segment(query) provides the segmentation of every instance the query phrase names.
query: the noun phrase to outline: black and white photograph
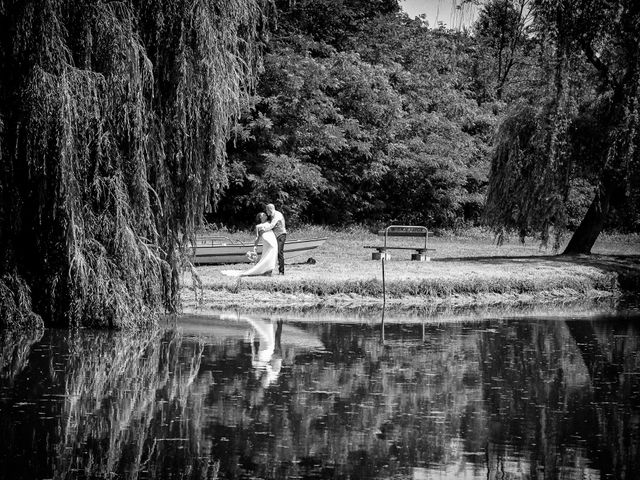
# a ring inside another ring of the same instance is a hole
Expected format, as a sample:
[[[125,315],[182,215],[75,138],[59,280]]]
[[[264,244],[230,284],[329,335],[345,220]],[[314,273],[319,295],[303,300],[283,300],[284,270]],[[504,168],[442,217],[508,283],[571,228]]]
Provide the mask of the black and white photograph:
[[[640,480],[640,0],[0,0],[0,455],[0,480]]]

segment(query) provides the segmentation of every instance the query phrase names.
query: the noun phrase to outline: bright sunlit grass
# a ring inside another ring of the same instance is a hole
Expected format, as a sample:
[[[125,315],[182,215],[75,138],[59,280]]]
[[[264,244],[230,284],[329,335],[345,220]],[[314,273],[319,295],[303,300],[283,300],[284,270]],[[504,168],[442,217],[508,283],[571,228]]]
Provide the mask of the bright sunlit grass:
[[[385,290],[388,298],[411,303],[422,297],[442,301],[458,300],[462,296],[481,301],[521,297],[568,298],[572,299],[612,295],[619,290],[618,270],[622,269],[639,272],[640,260],[614,259],[611,255],[640,255],[639,236],[604,236],[594,249],[594,256],[580,258],[559,255],[533,241],[522,244],[516,238],[500,246],[496,245],[492,236],[484,231],[470,231],[463,235],[442,235],[429,238],[429,247],[437,249],[429,262],[410,261],[411,250],[390,251],[392,258],[385,262]],[[325,302],[339,303],[379,299],[382,295],[382,263],[371,259],[372,250],[364,245],[382,245],[384,239],[363,228],[344,229],[339,231],[314,226],[290,231],[288,238],[327,237],[326,244],[309,254],[317,263],[306,263],[308,256],[298,258],[287,266],[286,276],[229,278],[221,274],[221,270],[230,268],[245,269],[248,265],[198,267],[197,271],[203,283],[204,302],[224,306],[231,297],[233,305],[251,309],[255,304],[280,306]],[[388,245],[419,246],[425,241],[418,238],[394,237],[388,239]],[[250,242],[251,234],[236,233],[228,235],[237,240]],[[185,292],[185,305],[193,305],[195,301],[191,293]],[[191,283],[185,275],[185,284]]]

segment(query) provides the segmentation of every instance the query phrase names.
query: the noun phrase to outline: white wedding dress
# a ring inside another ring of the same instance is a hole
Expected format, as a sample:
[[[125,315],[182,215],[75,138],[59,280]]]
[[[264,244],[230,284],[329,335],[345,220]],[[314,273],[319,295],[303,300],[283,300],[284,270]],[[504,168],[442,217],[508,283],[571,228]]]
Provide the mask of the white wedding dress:
[[[250,323],[253,329],[250,335],[250,340],[252,356],[252,366],[255,370],[255,375],[256,379],[260,380],[262,387],[267,388],[278,379],[282,366],[282,359],[279,353],[275,354],[276,348],[276,334],[273,322],[266,320],[258,320],[246,317],[244,319]],[[256,353],[254,342],[254,331],[258,334],[259,340],[259,345]]]
[[[271,272],[276,268],[277,258],[277,242],[276,237],[272,230],[262,232],[261,236],[263,241],[263,247],[261,256],[258,262],[252,267],[247,270],[223,270],[221,273],[228,276],[233,276],[237,277],[242,276],[260,276]],[[257,225],[257,230],[264,228],[270,224],[267,222]]]

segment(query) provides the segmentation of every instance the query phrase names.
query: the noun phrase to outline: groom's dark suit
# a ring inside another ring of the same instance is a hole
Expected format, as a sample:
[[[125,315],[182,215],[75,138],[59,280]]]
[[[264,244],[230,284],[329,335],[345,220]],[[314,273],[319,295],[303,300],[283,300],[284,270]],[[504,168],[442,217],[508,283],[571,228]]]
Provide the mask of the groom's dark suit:
[[[274,234],[275,234],[278,246],[278,268],[280,274],[284,274],[284,247],[286,240],[286,232],[285,219],[280,211],[274,210],[272,215],[268,216],[271,230],[272,229]]]

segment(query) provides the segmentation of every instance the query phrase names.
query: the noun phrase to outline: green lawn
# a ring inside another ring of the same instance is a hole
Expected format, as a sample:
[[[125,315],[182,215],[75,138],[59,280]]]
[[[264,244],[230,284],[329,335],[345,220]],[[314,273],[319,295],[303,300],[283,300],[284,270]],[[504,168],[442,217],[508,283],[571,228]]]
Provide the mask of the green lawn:
[[[576,257],[557,255],[550,249],[541,249],[537,242],[520,243],[516,238],[500,246],[495,245],[492,236],[478,231],[464,235],[436,236],[429,239],[430,247],[437,249],[430,262],[410,261],[410,251],[394,251],[390,260],[385,262],[385,283],[386,305],[397,308],[416,307],[427,305],[475,305],[517,303],[538,303],[610,297],[619,294],[621,289],[635,290],[640,276],[640,236],[603,236],[594,249],[593,255]],[[285,276],[229,278],[222,275],[219,270],[231,268],[245,269],[248,265],[224,266],[203,266],[196,269],[204,287],[196,300],[193,289],[183,289],[184,306],[188,311],[199,306],[212,309],[231,308],[270,310],[294,308],[356,308],[360,306],[380,306],[382,301],[382,263],[371,259],[371,251],[362,246],[382,244],[381,238],[361,228],[337,231],[316,227],[290,231],[289,239],[326,235],[329,239],[321,248],[310,253],[317,263],[305,263],[307,256],[289,265]],[[421,244],[419,239],[393,237],[388,244],[411,246]],[[251,234],[236,233],[228,236],[249,242]],[[189,273],[184,276],[185,287],[193,284]]]

